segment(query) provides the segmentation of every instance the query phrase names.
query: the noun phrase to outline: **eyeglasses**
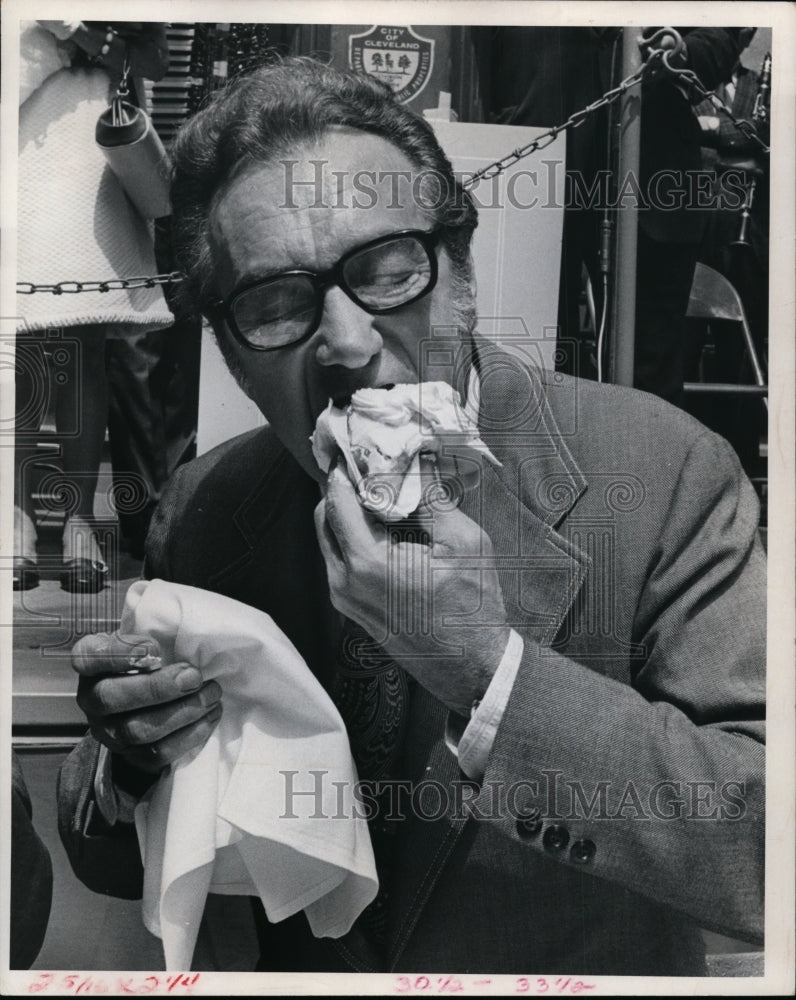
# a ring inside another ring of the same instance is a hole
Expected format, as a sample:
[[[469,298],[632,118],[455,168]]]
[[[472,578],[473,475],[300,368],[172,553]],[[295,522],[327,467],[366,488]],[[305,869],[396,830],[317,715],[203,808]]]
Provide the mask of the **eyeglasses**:
[[[274,350],[301,341],[314,333],[320,325],[326,289],[337,284],[355,304],[373,315],[386,314],[420,299],[434,288],[438,275],[438,264],[435,249],[440,239],[440,231],[404,230],[380,237],[348,252],[330,269],[320,274],[302,270],[287,271],[240,288],[227,299],[211,303],[222,315],[236,338],[249,348],[262,351]]]

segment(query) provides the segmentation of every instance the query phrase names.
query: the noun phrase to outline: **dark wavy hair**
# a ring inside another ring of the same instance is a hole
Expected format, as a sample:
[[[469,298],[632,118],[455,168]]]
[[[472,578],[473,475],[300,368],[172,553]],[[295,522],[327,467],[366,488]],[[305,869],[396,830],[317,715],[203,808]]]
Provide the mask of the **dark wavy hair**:
[[[208,239],[208,217],[215,192],[246,163],[272,161],[275,157],[290,155],[299,145],[317,142],[333,127],[345,127],[383,137],[397,146],[422,173],[436,178],[439,195],[428,208],[441,228],[442,243],[450,256],[456,275],[469,276],[469,247],[478,216],[471,197],[462,189],[428,122],[396,101],[389,89],[370,76],[340,71],[308,57],[281,58],[236,78],[180,129],[172,151],[172,199],[176,260],[187,279],[180,292],[201,309],[212,292],[212,263]]]

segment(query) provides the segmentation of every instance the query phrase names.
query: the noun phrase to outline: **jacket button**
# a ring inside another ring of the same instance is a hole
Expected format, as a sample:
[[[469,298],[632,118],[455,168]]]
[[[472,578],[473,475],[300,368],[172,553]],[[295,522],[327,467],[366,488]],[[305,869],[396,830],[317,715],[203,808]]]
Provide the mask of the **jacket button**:
[[[517,829],[519,834],[526,838],[532,837],[536,835],[540,832],[542,826],[541,811],[535,807],[530,807],[522,811],[517,820]]]
[[[562,825],[551,825],[546,830],[543,837],[543,842],[545,849],[551,852],[559,852],[566,848],[570,838],[569,833],[566,827]]]
[[[570,852],[570,860],[575,863],[584,864],[591,862],[596,852],[596,846],[591,840],[586,839],[576,841],[572,846]]]

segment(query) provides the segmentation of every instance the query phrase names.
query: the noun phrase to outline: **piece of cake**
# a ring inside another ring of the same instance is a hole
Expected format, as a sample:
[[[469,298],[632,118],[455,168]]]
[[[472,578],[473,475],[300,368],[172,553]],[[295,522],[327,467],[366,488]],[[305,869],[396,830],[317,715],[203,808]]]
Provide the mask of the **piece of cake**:
[[[389,389],[361,389],[354,393],[347,408],[336,407],[332,401],[318,419],[312,439],[314,457],[323,473],[328,472],[338,452],[342,453],[363,505],[387,521],[401,520],[417,509],[422,495],[420,455],[433,459],[443,479],[456,479],[458,488],[465,488],[477,479],[479,466],[473,459],[483,456],[495,464],[500,465],[479,436],[478,428],[461,406],[459,394],[444,381],[397,385]]]

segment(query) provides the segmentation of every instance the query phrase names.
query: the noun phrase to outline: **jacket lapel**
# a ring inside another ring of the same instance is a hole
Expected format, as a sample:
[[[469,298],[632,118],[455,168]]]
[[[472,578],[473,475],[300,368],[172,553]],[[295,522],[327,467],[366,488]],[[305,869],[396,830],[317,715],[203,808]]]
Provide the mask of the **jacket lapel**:
[[[482,490],[468,494],[461,508],[480,524],[492,541],[510,624],[523,636],[544,645],[551,645],[590,567],[589,557],[557,530],[587,488],[587,483],[565,443],[565,437],[554,416],[550,394],[563,391],[550,384],[549,376],[492,347],[482,352],[482,369],[490,373],[482,381],[479,415],[482,437],[502,465],[498,470],[490,464],[484,466]],[[566,400],[558,406],[566,423],[575,427],[575,414],[566,414]],[[515,415],[509,425],[499,416],[504,413]]]
[[[485,462],[480,487],[466,493],[460,509],[480,524],[492,542],[509,623],[523,638],[550,646],[589,570],[589,559],[556,530],[586,488],[586,482],[566,446],[551,411],[546,387],[538,373],[491,346],[482,351],[482,373],[479,418],[482,438],[501,463],[500,469]],[[422,689],[415,689],[409,730],[406,775],[413,782],[438,782],[446,789],[449,808],[443,817],[433,822],[408,812],[391,898],[389,969],[394,969],[406,947],[426,903],[468,820],[457,813],[453,782],[467,780],[444,741],[446,709]],[[506,413],[516,416],[506,427]]]

